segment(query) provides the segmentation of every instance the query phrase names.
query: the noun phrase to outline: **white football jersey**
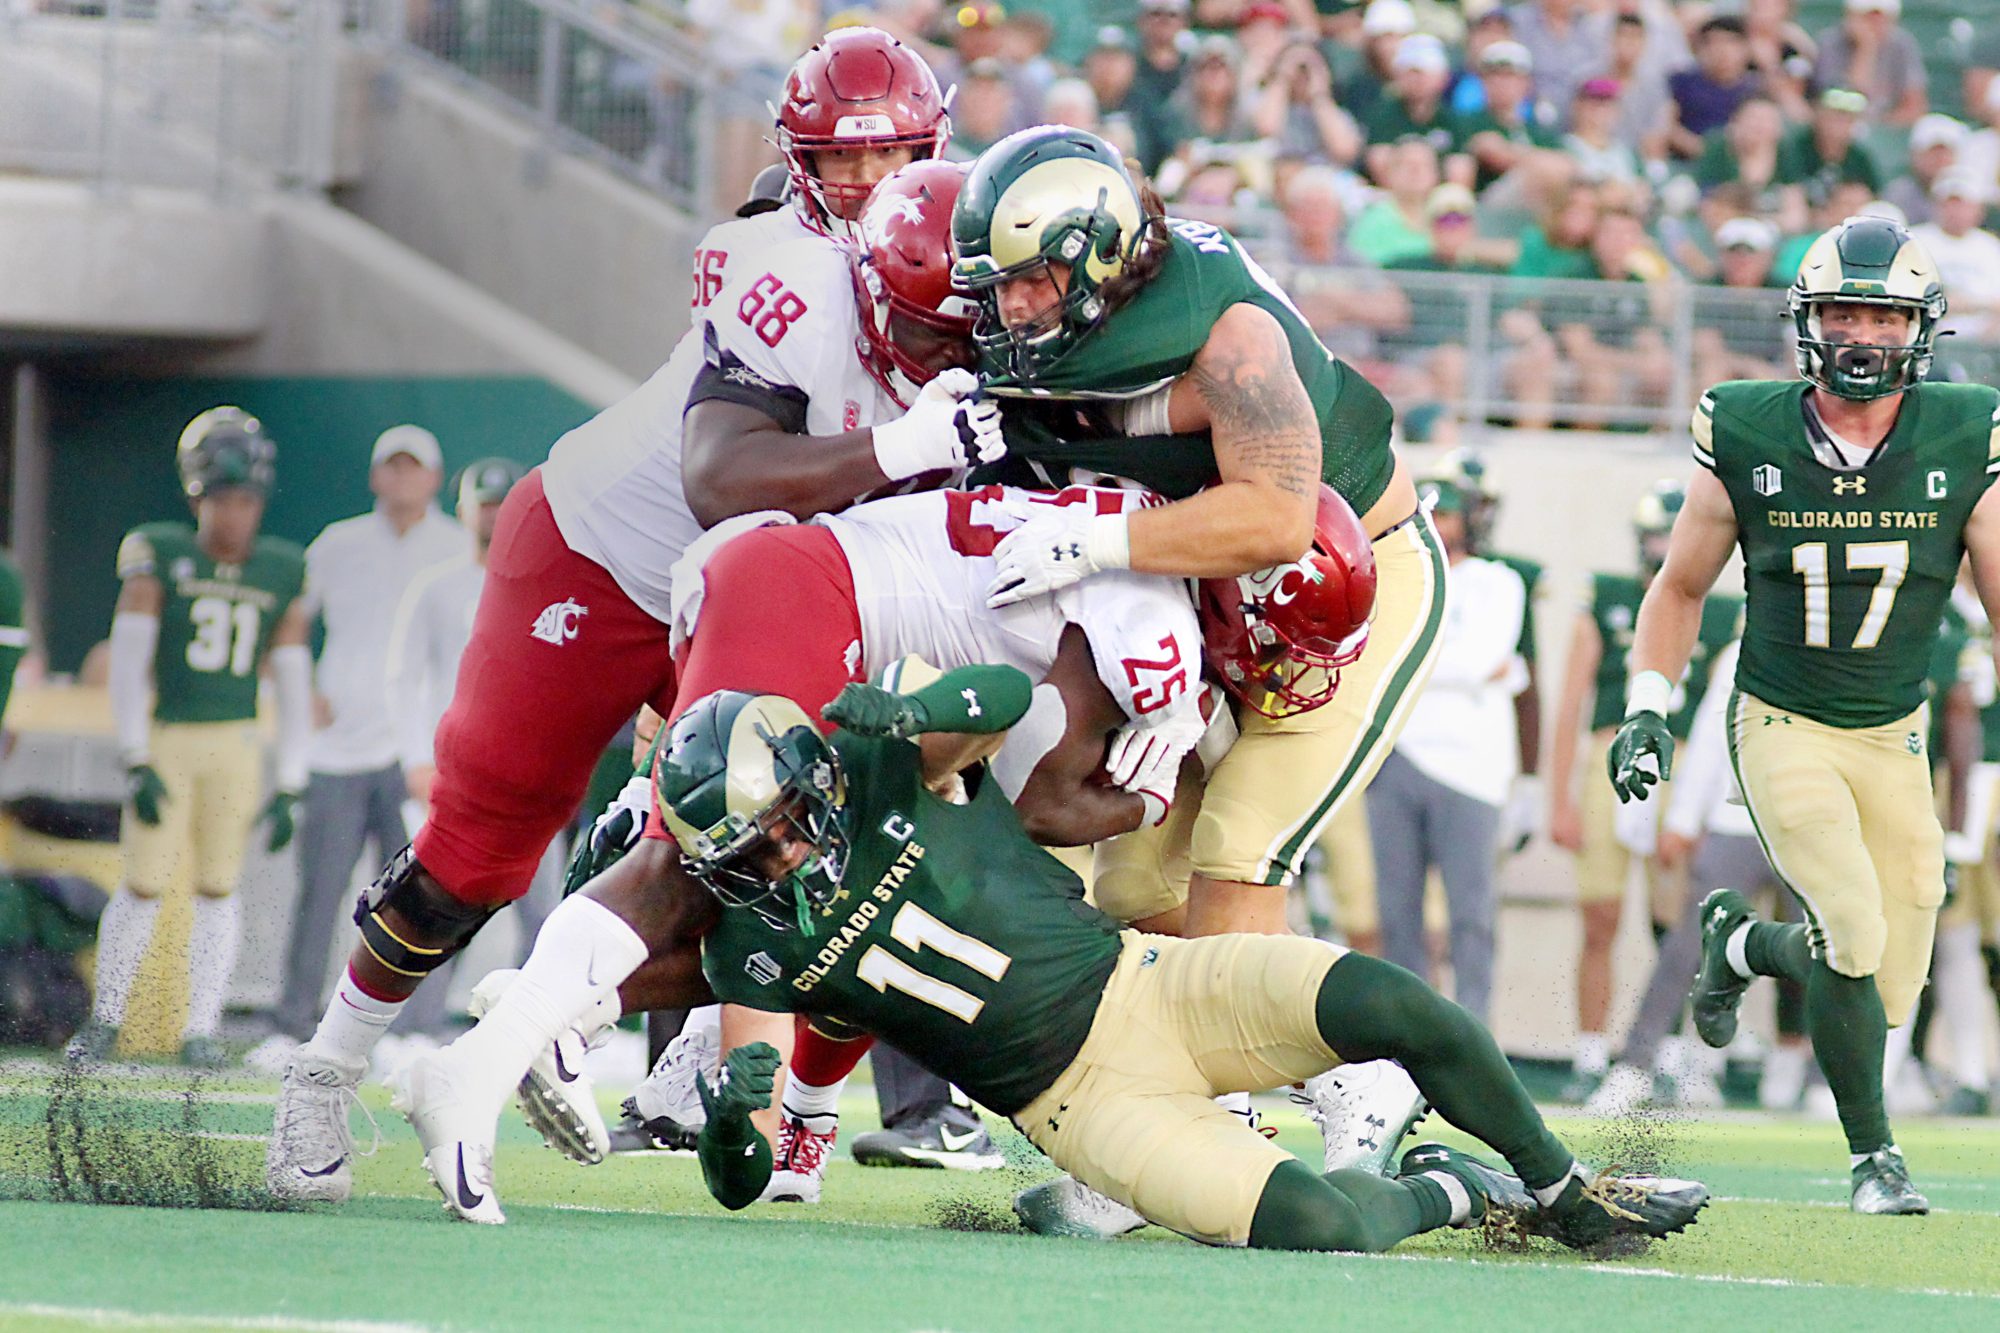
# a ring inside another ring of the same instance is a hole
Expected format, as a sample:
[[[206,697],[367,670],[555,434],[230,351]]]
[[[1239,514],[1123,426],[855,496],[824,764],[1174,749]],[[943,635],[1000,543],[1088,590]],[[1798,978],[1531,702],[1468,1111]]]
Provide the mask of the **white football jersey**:
[[[878,500],[814,520],[833,531],[851,568],[862,635],[862,656],[869,679],[905,655],[916,654],[943,671],[979,662],[1012,665],[1039,682],[1053,666],[1064,627],[1075,623],[1090,641],[1098,675],[1130,720],[1151,726],[1179,709],[1196,712],[1201,666],[1201,635],[1184,580],[1118,571],[1099,573],[1057,593],[991,609],[985,601],[997,568],[991,553],[1000,540],[1039,508],[1051,504],[1091,504],[1100,513],[1123,512],[1162,503],[1152,492],[1078,487],[1054,494],[991,486],[969,491],[937,491]]]
[[[678,341],[666,363],[631,394],[557,440],[541,472],[546,495],[559,528],[570,548],[605,567],[635,604],[664,622],[669,618],[670,566],[701,529],[684,502],[681,480],[681,424],[688,394],[703,364],[707,313],[738,274],[791,243],[815,242],[833,254],[832,243],[808,231],[792,208],[786,207],[745,219],[732,219],[709,230],[694,253],[693,325]]]

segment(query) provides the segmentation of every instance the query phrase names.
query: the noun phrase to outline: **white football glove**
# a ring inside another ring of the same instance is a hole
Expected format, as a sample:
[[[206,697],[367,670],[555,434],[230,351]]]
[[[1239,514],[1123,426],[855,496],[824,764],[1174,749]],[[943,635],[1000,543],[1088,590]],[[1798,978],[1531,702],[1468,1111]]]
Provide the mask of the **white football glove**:
[[[1130,567],[1128,517],[1124,514],[1097,515],[1086,505],[1048,506],[1003,538],[994,550],[996,573],[988,588],[987,606],[996,608],[1068,587],[1097,572]]]
[[[1976,866],[1984,860],[1984,849],[1978,836],[1970,832],[1947,830],[1944,835],[1943,851],[1947,861],[1954,866]]]
[[[1147,823],[1156,825],[1164,819],[1176,788],[1182,762],[1207,729],[1195,710],[1184,709],[1157,724],[1146,726],[1129,724],[1114,733],[1105,763],[1114,786],[1141,796],[1146,802]]]
[[[727,518],[716,524],[689,545],[670,570],[670,651],[675,652],[692,637],[705,595],[704,566],[722,546],[736,537],[761,527],[793,525],[798,521],[788,511],[766,510]]]
[[[872,436],[877,463],[889,481],[899,481],[933,470],[956,470],[999,460],[1006,454],[999,403],[991,399],[971,399],[979,386],[977,378],[969,369],[954,368],[943,371],[925,385],[903,417],[874,426]]]
[[[1524,850],[1545,817],[1543,784],[1539,775],[1521,774],[1515,778],[1502,813],[1500,840],[1501,852],[1514,855]]]

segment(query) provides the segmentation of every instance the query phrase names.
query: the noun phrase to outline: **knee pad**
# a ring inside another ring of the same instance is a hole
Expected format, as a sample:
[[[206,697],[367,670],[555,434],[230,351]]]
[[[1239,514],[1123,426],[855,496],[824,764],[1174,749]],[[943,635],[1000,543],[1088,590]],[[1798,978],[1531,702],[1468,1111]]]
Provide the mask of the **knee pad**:
[[[365,946],[387,968],[402,975],[421,978],[451,959],[497,911],[498,907],[466,903],[446,893],[415,858],[413,848],[406,846],[362,896],[353,915]],[[405,939],[382,918],[383,909],[392,909],[422,940]]]

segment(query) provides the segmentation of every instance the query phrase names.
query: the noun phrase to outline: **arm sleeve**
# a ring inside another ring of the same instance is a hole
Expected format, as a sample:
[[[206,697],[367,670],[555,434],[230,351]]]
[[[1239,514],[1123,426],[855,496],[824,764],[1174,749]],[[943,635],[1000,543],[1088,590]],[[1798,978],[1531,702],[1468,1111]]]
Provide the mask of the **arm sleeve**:
[[[1027,713],[1033,698],[1033,683],[1025,673],[1005,665],[975,665],[954,669],[908,696],[923,705],[929,720],[923,730],[934,733],[992,734],[1008,730]]]
[[[772,1174],[773,1156],[770,1144],[755,1128],[746,1116],[723,1121],[712,1119],[705,1125],[697,1140],[696,1150],[707,1188],[717,1201],[732,1211],[739,1210],[758,1198]]]
[[[153,663],[161,625],[158,616],[123,611],[114,616],[110,640],[109,687],[115,730],[121,758],[127,766],[148,763]]]
[[[1519,576],[1502,566],[1488,564],[1495,577],[1481,577],[1478,587],[1463,587],[1451,596],[1463,596],[1463,605],[1454,614],[1456,618],[1439,653],[1429,688],[1475,690],[1499,681],[1500,674],[1514,656],[1526,600]]]
[[[287,644],[274,648],[270,654],[277,701],[276,781],[279,791],[297,794],[305,789],[308,778],[308,753],[312,728],[311,691],[311,659],[309,649],[303,644]]]

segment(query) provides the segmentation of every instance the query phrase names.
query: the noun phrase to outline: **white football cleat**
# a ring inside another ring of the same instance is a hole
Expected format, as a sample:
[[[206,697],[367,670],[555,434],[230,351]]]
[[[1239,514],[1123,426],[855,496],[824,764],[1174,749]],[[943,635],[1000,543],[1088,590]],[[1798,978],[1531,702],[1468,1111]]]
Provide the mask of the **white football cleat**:
[[[583,1165],[601,1164],[611,1152],[610,1135],[598,1105],[593,1081],[584,1071],[583,1062],[597,1034],[587,1035],[575,1026],[565,1028],[551,1045],[536,1057],[517,1087],[517,1102],[527,1123],[555,1150]],[[519,975],[518,969],[501,969],[489,973],[475,986],[467,1005],[468,1016],[481,1020]]]
[[[266,1185],[272,1196],[291,1201],[345,1202],[352,1192],[352,1163],[356,1150],[348,1117],[349,1107],[360,1107],[357,1090],[364,1069],[297,1053],[284,1070],[282,1085],[275,1104],[273,1134],[267,1146]],[[361,1107],[373,1128],[373,1116]]]
[[[393,1098],[393,1106],[408,1117],[424,1150],[424,1163],[449,1212],[461,1220],[497,1226],[506,1222],[494,1186],[494,1142],[497,1131],[498,1107],[482,1108],[472,1105],[459,1090],[456,1055],[448,1048],[415,1060],[405,1072]]]
[[[1344,1065],[1305,1081],[1303,1092],[1292,1092],[1291,1099],[1302,1104],[1322,1135],[1324,1144],[1324,1171],[1357,1169],[1388,1177],[1399,1144],[1427,1114],[1429,1106],[1406,1071],[1397,1063],[1387,1060]]]
[[[1136,1211],[1066,1175],[1023,1190],[1014,1200],[1013,1209],[1025,1228],[1035,1234],[1078,1238],[1110,1240],[1148,1226],[1147,1219]]]
[[[802,1118],[781,1112],[773,1173],[757,1201],[817,1204],[820,1200],[824,1175],[836,1144],[838,1117],[833,1115],[818,1115],[810,1118],[826,1126],[823,1130],[810,1127]]]
[[[674,1146],[691,1146],[707,1122],[696,1086],[697,1073],[713,1087],[719,1078],[721,1052],[719,1031],[709,1026],[691,1026],[669,1041],[647,1077],[637,1085],[622,1106],[626,1115],[643,1126],[655,1141]]]
[[[1635,1064],[1621,1062],[1614,1065],[1582,1105],[1581,1111],[1584,1115],[1601,1118],[1617,1118],[1629,1115],[1650,1105],[1654,1097],[1654,1075]]]

